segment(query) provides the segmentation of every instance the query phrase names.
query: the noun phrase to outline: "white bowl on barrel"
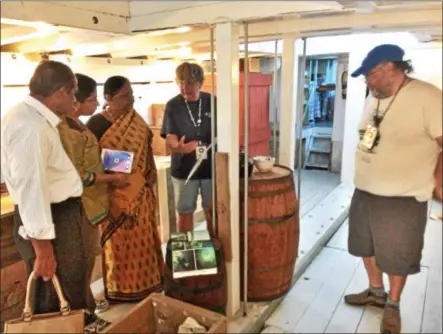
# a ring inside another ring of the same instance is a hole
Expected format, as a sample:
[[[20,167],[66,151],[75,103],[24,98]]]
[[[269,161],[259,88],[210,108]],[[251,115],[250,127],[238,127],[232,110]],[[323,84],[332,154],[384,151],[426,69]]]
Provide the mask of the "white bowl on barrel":
[[[259,172],[264,173],[270,172],[273,168],[275,163],[275,159],[274,157],[266,156],[257,156],[253,158],[253,161],[255,166]]]

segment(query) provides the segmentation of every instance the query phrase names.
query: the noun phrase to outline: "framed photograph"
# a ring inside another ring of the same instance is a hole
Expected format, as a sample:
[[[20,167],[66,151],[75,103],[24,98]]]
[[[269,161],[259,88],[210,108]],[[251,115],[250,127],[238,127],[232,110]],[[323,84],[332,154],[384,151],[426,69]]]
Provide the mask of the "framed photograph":
[[[215,250],[209,234],[207,231],[195,231],[193,232],[179,233],[171,235],[171,241],[173,276],[174,279],[186,277],[209,275],[217,274],[217,259]]]

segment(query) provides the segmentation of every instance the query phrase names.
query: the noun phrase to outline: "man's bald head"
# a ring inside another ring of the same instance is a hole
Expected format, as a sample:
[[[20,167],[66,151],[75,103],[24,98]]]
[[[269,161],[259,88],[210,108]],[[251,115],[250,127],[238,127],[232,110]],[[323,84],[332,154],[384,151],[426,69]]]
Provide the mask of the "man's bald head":
[[[77,91],[77,81],[75,76],[70,67],[60,62],[54,61],[42,61],[37,67],[30,81],[29,86],[31,96],[39,100],[55,113],[60,116],[68,114],[71,112],[75,102],[76,102],[75,95]]]
[[[61,88],[65,88],[68,90],[74,89],[76,79],[74,74],[70,67],[60,62],[48,60],[50,61],[43,61],[37,66],[29,84],[30,93],[37,96],[46,97],[50,96]]]

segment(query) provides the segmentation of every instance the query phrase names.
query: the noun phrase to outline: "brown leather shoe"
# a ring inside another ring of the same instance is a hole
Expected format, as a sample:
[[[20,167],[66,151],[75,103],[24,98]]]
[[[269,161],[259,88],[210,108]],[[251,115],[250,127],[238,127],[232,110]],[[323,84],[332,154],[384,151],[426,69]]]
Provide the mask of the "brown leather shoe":
[[[383,315],[380,329],[380,333],[385,334],[399,334],[401,330],[401,319],[400,312],[399,308],[394,306],[388,305],[386,305]]]
[[[371,291],[369,288],[358,294],[350,294],[345,296],[344,299],[347,304],[355,306],[363,306],[370,305],[384,308],[387,300],[387,292],[383,297],[379,297],[371,293]]]

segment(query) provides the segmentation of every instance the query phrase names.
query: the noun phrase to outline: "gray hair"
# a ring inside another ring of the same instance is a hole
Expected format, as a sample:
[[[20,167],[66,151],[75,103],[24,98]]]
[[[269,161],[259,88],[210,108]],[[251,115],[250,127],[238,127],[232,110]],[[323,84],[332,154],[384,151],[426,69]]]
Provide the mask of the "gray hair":
[[[46,97],[51,95],[61,88],[64,87],[70,90],[74,89],[76,77],[70,67],[60,62],[48,60],[49,61],[42,61],[35,70],[29,84],[30,94]]]

